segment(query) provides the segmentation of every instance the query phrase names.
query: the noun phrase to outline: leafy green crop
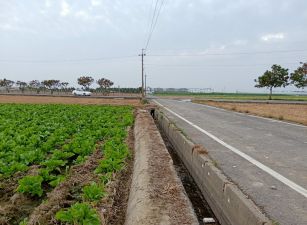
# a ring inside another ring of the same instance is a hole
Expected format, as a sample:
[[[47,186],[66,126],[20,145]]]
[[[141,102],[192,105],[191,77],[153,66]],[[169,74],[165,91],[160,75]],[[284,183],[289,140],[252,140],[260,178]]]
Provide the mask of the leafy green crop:
[[[86,203],[75,203],[75,204],[71,206],[68,210],[62,210],[56,213],[56,219],[69,224],[78,225],[101,225],[100,220],[98,215],[95,210],[91,208],[91,206]]]
[[[42,190],[41,184],[43,180],[43,177],[39,176],[26,176],[20,180],[19,181],[19,186],[17,190],[19,192],[24,193],[28,193],[32,196],[34,196],[36,195],[40,197],[43,193],[43,188]]]
[[[94,182],[89,185],[85,186],[83,189],[83,198],[88,201],[98,201],[103,197],[107,194],[106,193],[104,190],[104,186],[102,185],[96,185],[98,184]]]
[[[94,183],[83,187],[81,195],[86,203],[76,203],[65,211],[58,211],[56,219],[72,224],[100,224],[95,209],[90,206],[95,204],[107,194],[104,188],[112,179],[116,173],[125,167],[126,160],[130,155],[125,140],[127,136],[127,127],[133,124],[133,114],[132,107],[126,106],[104,106],[64,105],[41,105],[19,104],[0,104],[0,180],[10,179],[17,172],[24,172],[20,175],[26,174],[29,169],[36,168],[38,176],[25,176],[19,180],[18,192],[39,197],[43,196],[44,191],[49,191],[65,180],[73,165],[84,163],[95,150],[101,150],[103,157],[96,171],[101,180],[98,184]]]

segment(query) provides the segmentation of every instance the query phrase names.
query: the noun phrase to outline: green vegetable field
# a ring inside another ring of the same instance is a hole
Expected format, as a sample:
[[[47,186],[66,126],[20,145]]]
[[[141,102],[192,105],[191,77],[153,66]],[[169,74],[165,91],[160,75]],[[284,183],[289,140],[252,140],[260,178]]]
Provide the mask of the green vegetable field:
[[[127,137],[128,129],[133,123],[133,108],[128,106],[96,106],[74,105],[42,105],[20,104],[0,104],[0,224],[54,224],[101,224],[101,219],[97,210],[102,199],[108,196],[108,185],[117,172],[125,168],[126,160],[131,154],[125,141]],[[41,215],[47,208],[46,215]]]

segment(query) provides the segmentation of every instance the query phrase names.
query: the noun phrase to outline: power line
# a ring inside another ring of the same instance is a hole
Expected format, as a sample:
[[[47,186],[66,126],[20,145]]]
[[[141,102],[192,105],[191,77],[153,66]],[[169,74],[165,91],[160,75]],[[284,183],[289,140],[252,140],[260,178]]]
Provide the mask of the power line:
[[[270,66],[273,64],[268,64],[268,63],[266,64],[231,64],[226,64],[206,65],[189,65],[167,64],[144,64],[147,66],[167,67],[185,67],[189,68],[193,67],[197,68],[208,67],[212,68],[225,67],[246,67],[263,66]],[[298,62],[285,62],[283,63],[280,64],[294,65],[299,63]]]
[[[92,58],[74,59],[70,59],[52,60],[37,60],[29,59],[31,60],[24,59],[18,60],[20,59],[0,59],[0,63],[76,63],[85,62],[96,61],[115,60],[120,59],[135,58],[138,56],[136,55],[131,55],[129,56],[110,57],[96,58]]]
[[[159,3],[159,0],[156,0],[155,8],[154,11],[149,32],[146,44],[144,49],[147,50],[149,44],[153,33],[157,24],[158,19],[160,14],[165,1],[166,0],[161,0],[160,6],[158,3]]]
[[[192,54],[157,54],[149,55],[147,56],[154,57],[196,57],[213,56],[219,56],[238,55],[249,55],[264,54],[268,54],[283,53],[287,53],[302,52],[306,52],[307,50],[307,49],[298,49],[296,50],[286,50],[264,51],[246,52],[242,52],[224,53],[210,53]]]
[[[146,32],[144,46],[146,46],[148,37],[151,31],[153,24],[153,19],[155,15],[157,7],[157,5],[158,1],[156,1],[155,7],[153,13],[152,11],[154,3],[154,0],[152,0],[151,3],[148,13],[148,21],[147,26],[148,28]]]
[[[144,50],[145,49],[146,50],[148,48],[149,42],[150,41],[153,30],[154,25],[155,21],[155,20],[157,9],[158,4],[159,0],[156,0],[156,2],[152,18],[151,23],[148,34],[147,40],[145,46]]]

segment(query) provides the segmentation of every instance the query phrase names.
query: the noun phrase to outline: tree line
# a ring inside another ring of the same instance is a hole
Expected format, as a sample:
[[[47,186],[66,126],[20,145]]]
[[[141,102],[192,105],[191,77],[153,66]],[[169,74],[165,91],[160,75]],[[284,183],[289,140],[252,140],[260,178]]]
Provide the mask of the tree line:
[[[14,86],[18,88],[23,94],[25,90],[35,91],[38,94],[43,91],[49,90],[52,95],[55,91],[68,92],[75,90],[75,87],[69,87],[69,82],[62,81],[53,79],[40,81],[38,80],[34,80],[27,82],[18,80],[16,82],[5,78],[0,80],[0,87],[5,88],[8,93]],[[101,78],[97,80],[90,76],[82,76],[77,79],[78,84],[81,86],[83,90],[98,92],[105,94],[107,94],[112,91],[114,92],[120,90],[117,88],[111,88],[115,83],[106,78]],[[124,93],[140,93],[140,88],[121,88],[120,91]],[[98,84],[98,88],[92,89],[91,87],[95,82]]]
[[[18,80],[16,82],[5,78],[4,79],[0,79],[0,87],[4,87],[8,93],[9,93],[13,86],[15,86],[19,88],[19,89],[23,94],[25,90],[37,91],[35,92],[38,94],[44,90],[50,90],[53,95],[54,90],[68,91],[72,89],[73,88],[68,88],[69,83],[67,82],[62,82],[59,80],[53,80],[55,79],[39,81],[40,80],[34,80],[27,82]]]
[[[289,69],[288,69],[276,64],[272,65],[271,70],[264,71],[266,72],[253,81],[257,82],[256,83],[255,87],[260,88],[268,88],[270,92],[269,93],[269,97],[270,101],[272,98],[272,94],[273,88],[281,87],[285,87],[291,84],[300,89],[300,88],[304,89],[307,85],[307,63],[301,64],[303,65],[299,67],[291,73],[289,75]]]

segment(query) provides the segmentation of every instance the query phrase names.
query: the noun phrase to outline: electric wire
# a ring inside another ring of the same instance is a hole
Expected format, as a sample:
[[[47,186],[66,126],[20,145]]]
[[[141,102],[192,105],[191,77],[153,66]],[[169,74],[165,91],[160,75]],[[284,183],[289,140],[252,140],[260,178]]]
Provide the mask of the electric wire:
[[[155,57],[196,57],[213,56],[220,56],[239,55],[251,55],[264,54],[268,54],[285,53],[289,53],[302,52],[306,52],[307,50],[307,49],[297,49],[295,50],[280,50],[264,51],[246,52],[242,52],[224,53],[211,53],[193,54],[156,54],[148,55],[146,56]]]
[[[147,50],[151,39],[156,26],[163,6],[165,2],[165,0],[161,0],[160,6],[158,3],[159,3],[159,0],[156,0],[155,8],[152,19],[151,23],[150,30],[145,47],[144,46],[145,51]]]
[[[70,59],[54,60],[46,60],[22,59],[0,59],[0,63],[78,63],[96,61],[115,60],[132,58],[136,58],[139,56],[135,55],[131,55],[129,56],[125,56],[111,57],[93,58],[74,59]]]
[[[148,66],[163,67],[176,67],[180,68],[184,67],[191,68],[199,68],[208,67],[212,68],[225,67],[250,67],[265,66],[269,66],[273,65],[268,63],[264,64],[228,64],[206,65],[188,65],[170,64],[151,64],[149,63],[144,65]],[[298,64],[298,62],[285,62],[281,64],[293,65]]]

